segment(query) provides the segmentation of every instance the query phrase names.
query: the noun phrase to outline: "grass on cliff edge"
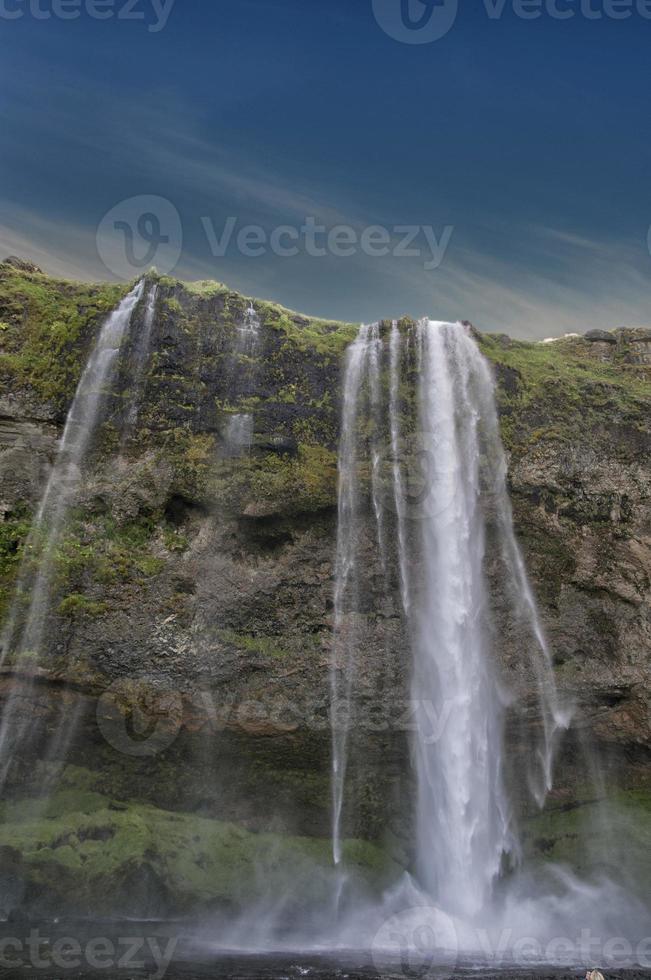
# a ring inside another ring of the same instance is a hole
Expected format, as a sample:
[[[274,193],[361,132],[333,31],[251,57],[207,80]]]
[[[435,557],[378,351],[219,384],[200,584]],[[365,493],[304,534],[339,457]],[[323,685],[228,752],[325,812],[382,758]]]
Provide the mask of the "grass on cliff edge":
[[[37,271],[31,272],[0,262],[0,380],[5,385],[31,388],[39,400],[51,403],[58,410],[62,409],[73,395],[83,366],[83,359],[79,355],[80,346],[85,349],[97,322],[113,309],[130,288],[127,284],[102,283],[88,284],[57,280]]]
[[[159,279],[160,283],[170,288],[179,288],[192,297],[207,299],[217,296],[223,297],[225,301],[224,318],[228,319],[229,313],[236,308],[239,316],[249,303],[253,303],[264,327],[281,332],[292,347],[302,351],[312,351],[328,358],[340,357],[348,345],[355,338],[360,324],[330,320],[298,313],[274,302],[253,297],[245,297],[221,283],[210,280],[187,282],[166,276]]]
[[[67,906],[91,907],[94,913],[110,912],[122,906],[138,876],[152,872],[177,909],[185,911],[219,902],[237,906],[260,896],[260,890],[271,895],[303,891],[305,898],[316,901],[327,896],[326,885],[331,862],[330,840],[268,833],[253,833],[237,825],[187,813],[165,811],[146,804],[114,801],[92,789],[93,774],[68,766],[62,786],[47,802],[44,812],[39,813],[33,800],[0,805],[0,850],[4,865],[11,865],[37,888],[62,896]],[[346,865],[376,887],[398,870],[379,847],[358,839],[344,842]]]
[[[576,437],[578,431],[585,437],[591,428],[602,428],[613,423],[625,423],[643,428],[648,428],[651,399],[651,373],[624,361],[625,348],[611,361],[600,361],[592,344],[579,338],[562,339],[551,343],[541,343],[507,340],[496,335],[484,334],[478,340],[480,350],[496,367],[499,381],[497,395],[501,413],[501,425],[504,441],[509,448],[519,441],[526,430],[529,443],[542,437],[565,441]],[[535,419],[539,414],[542,423],[536,428]]]

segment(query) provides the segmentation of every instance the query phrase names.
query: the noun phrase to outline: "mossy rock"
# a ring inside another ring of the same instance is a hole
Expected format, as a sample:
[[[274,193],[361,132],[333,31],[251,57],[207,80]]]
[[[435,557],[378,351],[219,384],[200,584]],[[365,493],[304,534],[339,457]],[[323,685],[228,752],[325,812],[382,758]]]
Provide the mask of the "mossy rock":
[[[100,322],[117,304],[130,289],[126,284],[105,283],[92,285],[58,280],[48,277],[34,267],[23,267],[4,261],[0,266],[0,315],[3,325],[0,335],[0,379],[13,389],[28,388],[39,402],[51,404],[56,412],[62,412],[72,398],[83,367],[90,344]]]
[[[535,863],[550,862],[563,865],[580,874],[599,872],[616,880],[624,879],[633,892],[648,890],[651,879],[651,790],[643,789],[620,791],[606,800],[596,800],[592,794],[563,806],[549,803],[543,812],[528,819],[522,827],[525,852]]]
[[[112,913],[185,913],[213,908],[240,909],[258,898],[289,895],[315,905],[327,898],[331,872],[330,840],[266,833],[253,833],[241,826],[192,814],[166,811],[140,803],[115,801],[88,788],[83,771],[70,769],[57,792],[41,804],[33,799],[1,805],[0,850],[5,868],[23,879],[27,895],[39,895],[37,905],[98,915]],[[378,889],[400,871],[378,847],[364,841],[351,840],[344,843],[344,860],[349,871],[368,887]],[[150,894],[143,907],[134,907],[133,894],[139,884],[148,883]]]

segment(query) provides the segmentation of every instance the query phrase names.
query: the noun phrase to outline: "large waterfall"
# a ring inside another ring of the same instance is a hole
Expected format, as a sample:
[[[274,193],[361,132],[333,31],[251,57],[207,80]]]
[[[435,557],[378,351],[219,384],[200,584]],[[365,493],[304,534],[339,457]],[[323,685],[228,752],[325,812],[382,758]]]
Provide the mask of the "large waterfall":
[[[335,599],[335,657],[332,675],[333,715],[333,852],[336,865],[341,861],[342,816],[345,812],[349,740],[355,721],[357,631],[363,603],[359,584],[363,534],[372,523],[379,562],[399,596],[410,651],[411,697],[416,726],[411,739],[415,776],[414,826],[415,830],[414,874],[425,894],[452,914],[470,919],[489,906],[500,874],[519,862],[518,836],[507,788],[504,732],[505,706],[514,700],[500,676],[486,573],[488,525],[492,551],[498,551],[513,620],[520,623],[523,634],[523,658],[528,658],[536,681],[539,740],[525,757],[526,780],[539,803],[551,787],[553,751],[556,733],[567,726],[570,714],[559,709],[550,660],[513,528],[490,369],[466,325],[423,320],[413,327],[365,325],[349,349],[344,378]]]

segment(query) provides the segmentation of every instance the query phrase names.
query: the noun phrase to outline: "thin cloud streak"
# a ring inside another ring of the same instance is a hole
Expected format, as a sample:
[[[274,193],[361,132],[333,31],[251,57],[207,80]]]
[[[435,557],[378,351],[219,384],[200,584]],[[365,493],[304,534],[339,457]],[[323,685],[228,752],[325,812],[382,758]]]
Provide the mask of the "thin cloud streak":
[[[391,225],[382,214],[366,214],[348,199],[347,189],[321,181],[318,189],[306,182],[299,184],[241,149],[216,145],[201,133],[201,121],[190,113],[171,113],[152,103],[125,104],[113,97],[110,112],[99,127],[74,127],[75,114],[86,96],[64,83],[66,94],[57,112],[43,111],[28,90],[23,96],[29,124],[41,123],[49,133],[64,130],[98,158],[114,159],[119,146],[118,174],[135,193],[156,192],[168,197],[182,213],[187,243],[177,271],[180,276],[223,279],[252,295],[270,291],[277,300],[293,306],[296,279],[304,278],[305,307],[319,315],[371,319],[403,313],[472,319],[481,330],[500,330],[520,337],[537,338],[647,322],[651,287],[651,260],[645,242],[609,241],[574,229],[493,220],[487,211],[472,223],[482,230],[483,247],[471,246],[472,228],[468,216],[459,215],[451,244],[440,269],[425,273],[420,259],[373,259],[359,254],[347,259],[274,258],[263,262],[232,254],[219,261],[212,256],[198,219],[205,214],[219,228],[229,214],[270,228],[284,224],[300,225],[309,215],[330,227],[344,223],[360,231],[370,224]],[[71,219],[7,203],[0,232],[0,250],[26,255],[52,274],[88,280],[110,278],[96,255],[95,231],[102,214],[87,204]],[[109,99],[109,91],[98,84],[91,94]],[[327,296],[336,296],[337,309],[327,309]],[[345,314],[346,296],[355,312]],[[316,290],[310,300],[308,284]]]

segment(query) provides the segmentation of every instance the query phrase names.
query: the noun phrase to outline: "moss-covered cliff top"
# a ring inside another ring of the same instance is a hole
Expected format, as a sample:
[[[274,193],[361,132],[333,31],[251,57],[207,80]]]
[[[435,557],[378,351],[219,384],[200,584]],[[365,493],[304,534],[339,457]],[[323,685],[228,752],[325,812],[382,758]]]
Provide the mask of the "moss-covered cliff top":
[[[31,263],[11,257],[0,264],[0,383],[29,390],[38,400],[60,411],[72,397],[87,350],[104,315],[118,303],[133,284],[71,282],[48,276]],[[565,402],[567,406],[591,406],[616,413],[634,411],[651,396],[651,330],[618,329],[611,332],[587,330],[585,338],[573,335],[550,342],[526,342],[494,334],[476,333],[483,353],[496,365],[505,409],[530,408],[541,394]],[[184,332],[191,335],[204,318],[214,316],[214,330],[235,324],[251,300],[215,281],[184,282],[151,272],[148,276],[159,281],[162,317],[171,318],[176,314]],[[286,349],[337,361],[356,334],[358,325],[305,316],[271,302],[254,300],[262,325],[282,336]],[[407,325],[414,322],[407,317],[401,323]]]
[[[480,349],[495,365],[498,383],[498,400],[502,421],[502,434],[508,448],[524,450],[542,438],[563,442],[596,440],[619,427],[634,427],[648,435],[651,406],[651,332],[620,329],[607,334],[608,340],[593,340],[586,337],[570,336],[549,342],[526,342],[511,339],[503,335],[478,335]]]
[[[90,284],[57,279],[47,275],[31,263],[11,256],[0,264],[0,386],[12,390],[21,389],[59,416],[73,396],[88,349],[102,319],[127,293],[133,284],[100,283]],[[212,319],[215,330],[234,328],[251,300],[217,282],[205,281],[186,283],[150,272],[147,279],[159,283],[160,313],[164,319],[176,319],[186,336],[195,335],[205,321]],[[264,327],[274,331],[286,347],[330,361],[336,361],[356,333],[358,326],[301,315],[270,302],[256,300],[256,310]]]

